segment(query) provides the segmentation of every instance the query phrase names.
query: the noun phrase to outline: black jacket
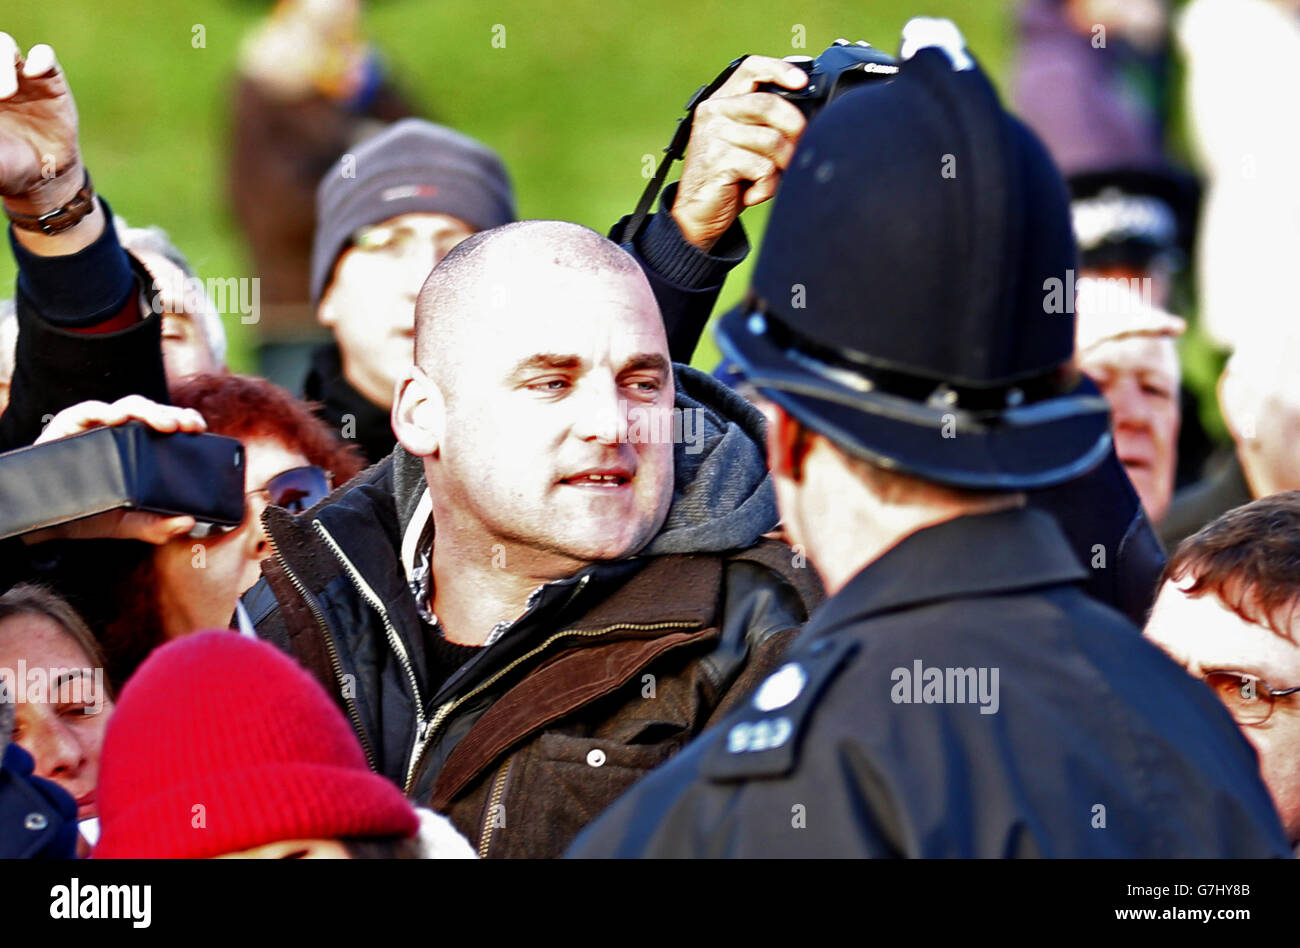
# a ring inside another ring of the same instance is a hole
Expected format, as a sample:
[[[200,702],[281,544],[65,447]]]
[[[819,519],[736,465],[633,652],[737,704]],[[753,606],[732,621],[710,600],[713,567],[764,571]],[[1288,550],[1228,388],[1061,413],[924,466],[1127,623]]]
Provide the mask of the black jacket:
[[[147,271],[122,250],[111,225],[93,244],[72,256],[45,258],[29,253],[10,237],[19,270],[16,303],[19,330],[9,405],[0,417],[0,453],[33,443],[52,415],[85,400],[113,401],[131,393],[164,403],[169,400],[161,348],[161,316],[149,313],[128,328],[108,333],[87,333],[75,331],[101,322],[124,309],[132,293],[152,298],[153,285]],[[104,594],[104,584],[92,579],[56,575],[57,543],[33,550],[16,538],[0,542],[0,591],[23,580],[38,579],[57,585],[85,614]],[[112,211],[105,202],[104,213],[111,221]],[[129,550],[134,544],[118,545]]]
[[[70,795],[56,784],[33,775],[34,762],[31,756],[16,744],[8,744],[8,729],[13,721],[0,714],[0,726],[7,730],[0,737],[0,859],[37,858],[71,859],[76,855],[77,807]]]
[[[316,403],[315,415],[348,443],[355,443],[371,463],[387,457],[396,444],[388,410],[372,402],[353,387],[343,375],[341,356],[337,343],[328,343],[313,351],[309,373],[304,383],[303,396]]]
[[[728,273],[748,255],[749,247],[742,225],[737,219],[708,253],[700,251],[685,240],[670,213],[679,185],[674,182],[662,191],[658,213],[649,216],[635,240],[629,240],[625,231],[631,215],[621,219],[611,230],[610,237],[636,258],[646,275],[661,310],[673,362],[689,363]]]
[[[152,282],[147,272],[121,249],[112,226],[107,226],[103,235],[76,255],[52,258],[39,257],[23,249],[11,236],[11,243],[19,269],[16,298],[19,331],[9,405],[0,418],[0,452],[32,444],[52,415],[79,402],[95,399],[110,401],[131,393],[164,403],[169,399],[161,350],[161,316],[148,314],[129,328],[109,333],[90,334],[76,331],[103,321],[124,308],[131,294],[151,293]],[[112,211],[105,203],[104,214],[111,221]]]
[[[1289,848],[1250,747],[1209,689],[1187,675],[1116,613],[1085,595],[1078,584],[1087,577],[1054,521],[1042,511],[1024,509],[961,518],[915,533],[862,571],[816,613],[785,657],[789,664],[757,689],[755,697],[634,788],[582,834],[569,852],[578,856],[1170,857],[1289,856]],[[933,691],[931,668],[940,670],[943,690]]]
[[[1089,575],[1084,588],[1091,596],[1120,612],[1136,626],[1144,626],[1158,589],[1166,561],[1165,553],[1113,445],[1100,465],[1081,477],[1055,487],[1029,492],[1028,504],[1053,514],[1080,562],[1088,568]]]
[[[559,856],[578,830],[645,771],[663,761],[772,669],[786,643],[821,598],[815,575],[785,546],[762,537],[776,525],[775,497],[764,462],[762,415],[736,395],[699,373],[678,365],[678,407],[702,411],[706,433],[697,454],[677,445],[673,502],[662,530],[638,556],[591,566],[539,588],[522,618],[445,681],[429,681],[423,626],[400,559],[401,540],[425,489],[422,462],[401,449],[299,518],[271,507],[263,517],[276,552],[243,600],[257,633],[293,655],[319,678],[347,714],[374,767],[420,803],[447,813],[483,855]],[[510,816],[501,833],[492,814],[499,804]],[[656,684],[648,696],[644,691],[647,674]]]
[[[1230,510],[1251,502],[1254,498],[1234,446],[1222,449],[1206,464],[1207,473],[1203,479],[1179,491],[1174,497],[1166,518],[1159,526],[1159,534],[1167,550],[1173,552],[1182,541]]]

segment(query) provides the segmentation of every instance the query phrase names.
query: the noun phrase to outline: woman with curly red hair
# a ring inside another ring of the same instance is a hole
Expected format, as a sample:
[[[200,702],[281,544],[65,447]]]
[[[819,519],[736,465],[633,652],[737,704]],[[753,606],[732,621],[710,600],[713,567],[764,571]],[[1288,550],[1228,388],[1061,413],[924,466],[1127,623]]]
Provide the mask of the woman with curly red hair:
[[[156,645],[199,629],[229,626],[239,597],[259,579],[261,561],[273,553],[261,523],[261,514],[270,503],[298,512],[324,498],[332,488],[349,480],[364,466],[357,448],[344,444],[337,435],[311,413],[309,405],[264,379],[228,374],[190,376],[172,390],[173,405],[198,411],[206,421],[208,432],[238,438],[245,449],[246,511],[243,522],[234,529],[202,525],[190,534],[159,545],[118,589],[118,615],[107,627],[104,639],[112,679],[120,685]]]

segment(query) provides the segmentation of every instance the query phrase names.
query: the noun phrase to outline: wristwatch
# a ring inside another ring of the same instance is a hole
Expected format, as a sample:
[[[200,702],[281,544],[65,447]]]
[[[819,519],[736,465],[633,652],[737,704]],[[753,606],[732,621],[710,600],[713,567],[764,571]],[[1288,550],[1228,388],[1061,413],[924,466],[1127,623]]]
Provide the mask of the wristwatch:
[[[88,170],[86,170],[83,185],[69,202],[60,207],[39,216],[20,215],[12,212],[6,207],[5,212],[15,228],[42,233],[52,237],[73,227],[93,211],[95,206],[93,185]]]

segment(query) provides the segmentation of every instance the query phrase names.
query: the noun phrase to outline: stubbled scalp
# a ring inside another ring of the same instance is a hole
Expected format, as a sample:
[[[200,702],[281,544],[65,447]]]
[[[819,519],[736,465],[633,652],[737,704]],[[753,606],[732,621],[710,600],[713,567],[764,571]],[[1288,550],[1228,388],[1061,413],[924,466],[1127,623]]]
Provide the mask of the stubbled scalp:
[[[511,223],[476,234],[453,248],[435,267],[421,289],[415,307],[415,363],[432,374],[438,361],[454,356],[453,332],[460,318],[473,318],[491,298],[492,287],[505,285],[513,278],[512,273],[525,261],[534,264],[546,261],[556,266],[587,272],[641,273],[638,263],[626,251],[594,230],[571,222],[536,220]]]

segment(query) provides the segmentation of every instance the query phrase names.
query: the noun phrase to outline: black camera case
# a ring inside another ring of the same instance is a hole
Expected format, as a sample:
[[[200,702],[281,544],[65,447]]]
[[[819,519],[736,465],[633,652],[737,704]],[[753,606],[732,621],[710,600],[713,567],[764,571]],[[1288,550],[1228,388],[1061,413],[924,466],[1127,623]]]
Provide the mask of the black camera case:
[[[240,440],[215,434],[159,433],[137,420],[118,426],[96,428],[76,435],[0,454],[0,540],[116,509],[130,509],[170,516],[189,515],[206,522],[237,527],[245,513],[244,451]]]

